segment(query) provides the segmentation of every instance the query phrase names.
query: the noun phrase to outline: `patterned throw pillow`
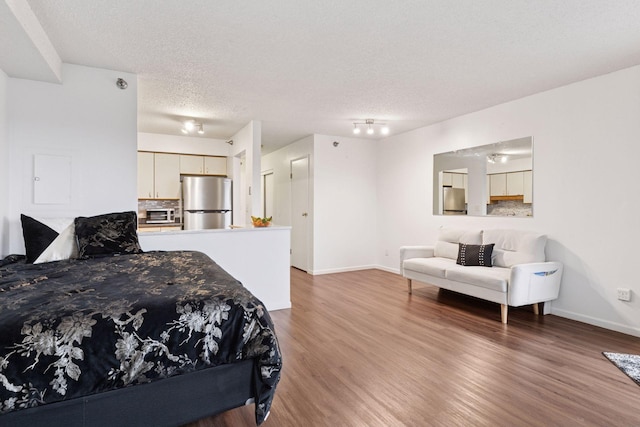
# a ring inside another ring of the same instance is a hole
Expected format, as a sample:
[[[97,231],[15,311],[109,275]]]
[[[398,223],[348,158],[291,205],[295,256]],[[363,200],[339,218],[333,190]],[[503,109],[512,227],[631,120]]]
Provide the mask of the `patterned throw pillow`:
[[[50,218],[36,219],[22,214],[21,219],[26,255],[26,262],[35,264],[47,262],[63,260],[77,257],[77,250],[74,232],[74,222],[72,218]]]
[[[459,249],[456,263],[465,266],[479,266],[492,267],[492,255],[494,244],[478,245],[459,243]]]
[[[75,227],[78,245],[78,257],[84,259],[97,256],[106,255],[134,254],[143,252],[138,242],[137,229],[137,216],[135,212],[131,212],[112,213],[91,217],[79,217],[75,219]]]

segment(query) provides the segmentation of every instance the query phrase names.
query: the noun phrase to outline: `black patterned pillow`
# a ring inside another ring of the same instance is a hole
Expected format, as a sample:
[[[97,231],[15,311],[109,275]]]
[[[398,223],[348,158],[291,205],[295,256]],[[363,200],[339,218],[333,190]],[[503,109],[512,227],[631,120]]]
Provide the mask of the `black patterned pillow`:
[[[494,244],[478,245],[459,243],[459,249],[456,263],[465,266],[479,266],[492,267],[492,255]]]
[[[112,213],[91,217],[79,217],[75,219],[75,225],[78,247],[78,254],[79,258],[87,258],[104,255],[127,254],[143,253],[139,244],[137,233],[137,216],[135,212],[131,212]]]

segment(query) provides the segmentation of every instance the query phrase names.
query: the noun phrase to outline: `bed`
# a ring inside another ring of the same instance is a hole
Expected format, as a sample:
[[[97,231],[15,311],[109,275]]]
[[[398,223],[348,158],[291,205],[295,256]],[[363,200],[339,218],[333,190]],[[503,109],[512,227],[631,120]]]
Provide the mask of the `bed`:
[[[33,264],[23,256],[11,256],[0,262],[0,425],[168,425],[180,425],[245,404],[255,403],[256,424],[261,424],[268,415],[283,365],[272,321],[262,303],[206,255],[191,251],[143,253],[140,248],[97,254],[105,241],[83,244],[81,233],[76,238],[80,249],[77,257]],[[133,247],[119,239],[118,247]],[[82,232],[82,221],[76,222],[76,230]],[[107,228],[114,226],[110,218]]]

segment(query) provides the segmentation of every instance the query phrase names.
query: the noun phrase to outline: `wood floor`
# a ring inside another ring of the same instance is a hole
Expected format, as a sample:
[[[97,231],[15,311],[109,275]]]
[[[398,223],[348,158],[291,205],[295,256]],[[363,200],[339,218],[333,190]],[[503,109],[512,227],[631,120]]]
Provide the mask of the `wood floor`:
[[[316,276],[292,269],[291,283],[292,309],[272,312],[282,352],[284,367],[270,416],[263,426],[640,426],[640,388],[601,355],[602,351],[640,354],[640,339],[554,316],[535,316],[529,307],[510,309],[508,326],[500,323],[500,306],[414,282],[414,295],[407,295],[405,279],[391,273],[375,270]],[[195,423],[191,427],[254,426],[254,407],[250,405]]]

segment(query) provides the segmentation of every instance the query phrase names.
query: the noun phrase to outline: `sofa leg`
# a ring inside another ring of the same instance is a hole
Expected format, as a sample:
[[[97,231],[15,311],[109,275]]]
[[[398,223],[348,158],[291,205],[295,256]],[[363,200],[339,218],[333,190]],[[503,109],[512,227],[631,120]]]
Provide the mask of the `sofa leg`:
[[[408,278],[407,281],[408,289],[408,293],[411,294],[412,294],[412,280]]]
[[[503,324],[507,324],[508,310],[508,305],[506,304],[501,304],[501,320]]]
[[[539,315],[540,313],[539,307],[539,303],[535,303],[534,305],[533,303],[533,312],[535,315]]]

